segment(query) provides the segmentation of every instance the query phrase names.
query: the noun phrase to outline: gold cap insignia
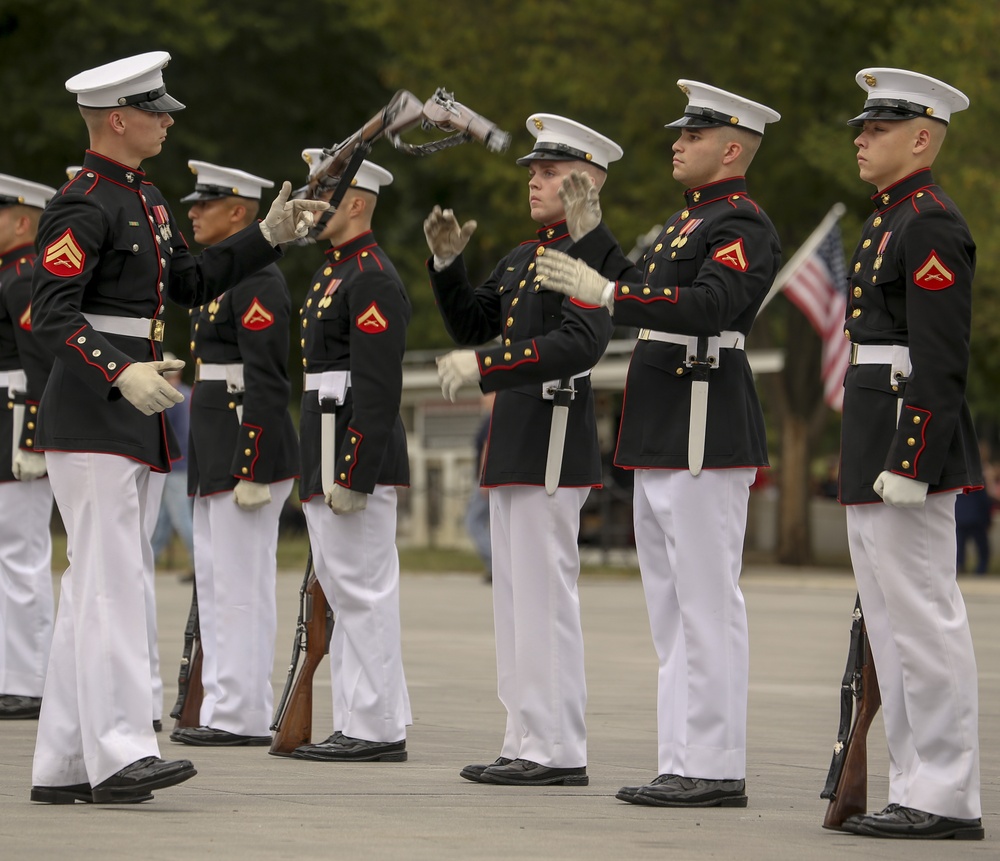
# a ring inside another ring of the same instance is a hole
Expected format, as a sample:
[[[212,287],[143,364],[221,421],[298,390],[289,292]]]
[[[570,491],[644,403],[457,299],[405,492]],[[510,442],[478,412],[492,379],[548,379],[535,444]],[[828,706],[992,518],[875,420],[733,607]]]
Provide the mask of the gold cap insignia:
[[[303,156],[304,161],[308,164],[312,164],[312,158],[310,154],[308,153],[304,153]]]
[[[544,126],[543,121],[536,117],[537,118],[533,118],[533,122],[536,128],[540,131],[542,130]]]
[[[687,96],[691,95],[690,94],[690,90],[686,85],[682,84],[678,84],[679,89]]]
[[[870,87],[875,87],[877,84],[877,80],[875,76],[867,73],[864,77],[865,83]]]

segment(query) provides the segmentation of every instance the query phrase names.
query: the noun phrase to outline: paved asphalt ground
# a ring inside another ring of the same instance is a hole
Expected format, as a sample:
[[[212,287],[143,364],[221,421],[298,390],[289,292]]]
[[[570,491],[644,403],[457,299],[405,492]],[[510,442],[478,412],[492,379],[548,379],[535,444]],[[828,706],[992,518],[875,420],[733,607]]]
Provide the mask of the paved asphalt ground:
[[[983,800],[987,840],[976,843],[880,841],[822,830],[826,802],[819,799],[839,718],[839,683],[845,664],[854,588],[849,572],[753,567],[743,577],[752,630],[747,809],[672,810],[631,806],[613,798],[620,785],[644,783],[655,775],[655,663],[638,577],[584,577],[581,588],[588,671],[589,787],[529,789],[473,784],[457,776],[465,763],[490,761],[498,754],[503,722],[496,695],[490,590],[473,574],[404,574],[402,585],[404,656],[414,715],[407,763],[338,765],[271,757],[264,748],[189,748],[168,741],[169,720],[159,740],[164,758],[192,758],[200,774],[182,785],[157,792],[153,802],[131,806],[47,806],[28,803],[35,722],[0,722],[0,860],[9,861],[152,859],[195,861],[202,859],[402,859],[623,859],[807,861],[814,859],[1000,859],[1000,578],[963,578],[980,670]],[[158,577],[160,633],[168,709],[176,693],[174,679],[191,589],[171,573]],[[276,695],[283,683],[295,619],[300,575],[292,571],[279,575],[279,638],[274,675]],[[870,808],[884,807],[887,782],[882,724],[877,720],[870,736]],[[325,662],[317,677],[314,739],[331,732],[329,679]]]

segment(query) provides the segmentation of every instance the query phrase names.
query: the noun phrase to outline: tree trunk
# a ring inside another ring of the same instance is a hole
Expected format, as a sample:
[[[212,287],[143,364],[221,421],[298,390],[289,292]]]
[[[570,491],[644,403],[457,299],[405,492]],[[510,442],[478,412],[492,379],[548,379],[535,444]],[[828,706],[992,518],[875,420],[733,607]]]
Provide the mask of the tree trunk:
[[[822,400],[823,385],[820,376],[820,341],[807,319],[794,309],[788,316],[786,356],[783,374],[784,406],[781,422],[782,429],[779,470],[780,499],[778,513],[777,562],[786,565],[808,565],[813,559],[809,527],[810,479],[811,451],[817,412],[827,409]]]

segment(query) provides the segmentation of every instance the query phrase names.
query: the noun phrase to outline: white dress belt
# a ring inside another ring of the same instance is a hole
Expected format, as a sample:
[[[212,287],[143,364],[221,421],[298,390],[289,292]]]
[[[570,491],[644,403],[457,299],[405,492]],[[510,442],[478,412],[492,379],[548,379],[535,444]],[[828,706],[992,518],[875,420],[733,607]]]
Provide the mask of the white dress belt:
[[[226,381],[228,391],[232,393],[240,393],[245,391],[244,376],[244,367],[242,363],[200,363],[196,364],[195,378],[196,382],[205,381]]]
[[[314,391],[318,392],[320,400],[332,400],[338,405],[342,405],[346,396],[347,391],[351,385],[350,371],[344,370],[315,373],[304,373],[303,390],[307,392]]]
[[[675,344],[686,347],[688,354],[692,361],[697,358],[699,336],[671,333],[648,329],[640,329],[637,338],[641,340],[649,340]],[[742,333],[735,331],[723,331],[717,336],[707,336],[708,346],[708,357],[718,358],[719,349],[724,348],[745,350],[745,337]]]
[[[542,396],[543,400],[553,400],[556,393],[559,389],[561,381],[560,379],[547,381],[542,384]],[[575,381],[590,376],[592,369],[588,369],[569,378],[570,384],[570,388],[573,392],[572,398],[575,398]]]
[[[905,376],[909,376],[912,369],[910,362],[908,347],[904,345],[876,345],[851,343],[850,364],[854,365],[869,364],[880,364],[891,365],[894,371],[898,370]]]
[[[141,338],[160,342],[164,340],[165,322],[161,320],[148,318],[135,318],[89,313],[84,313],[84,317],[93,328],[104,333]]]
[[[15,370],[0,371],[0,388],[6,388],[12,396],[15,393],[22,393],[26,391],[26,387],[27,381],[25,372],[19,368]]]

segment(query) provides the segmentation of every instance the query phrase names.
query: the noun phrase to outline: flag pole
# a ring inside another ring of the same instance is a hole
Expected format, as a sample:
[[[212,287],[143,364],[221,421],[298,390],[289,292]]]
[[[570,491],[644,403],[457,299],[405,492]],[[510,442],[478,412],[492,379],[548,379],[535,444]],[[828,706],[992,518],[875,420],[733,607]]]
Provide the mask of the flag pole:
[[[785,286],[792,276],[805,260],[815,252],[817,248],[836,223],[846,213],[846,206],[839,202],[834,204],[817,227],[803,243],[789,261],[779,270],[769,291],[758,310],[758,315]]]

